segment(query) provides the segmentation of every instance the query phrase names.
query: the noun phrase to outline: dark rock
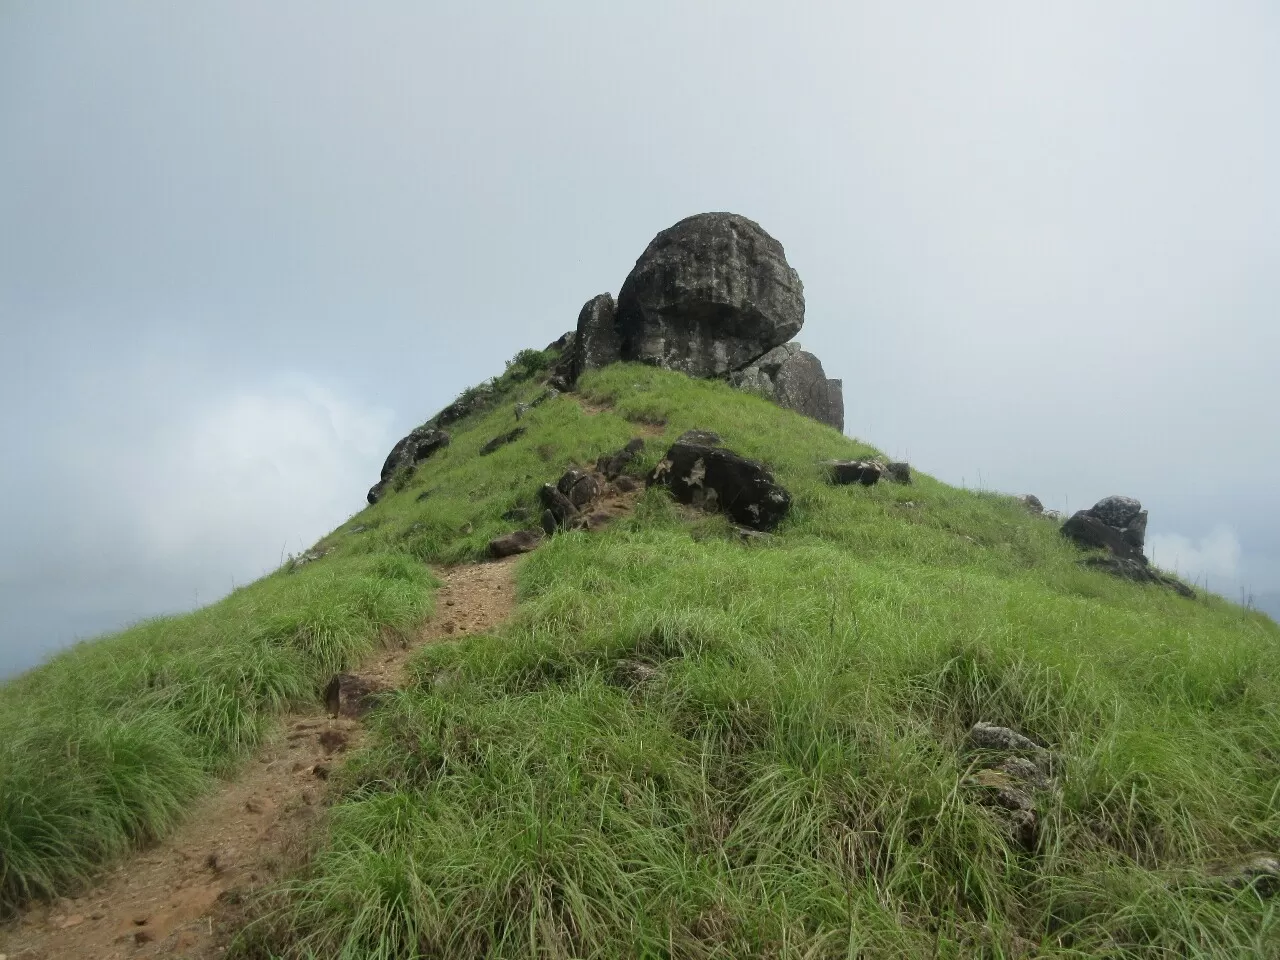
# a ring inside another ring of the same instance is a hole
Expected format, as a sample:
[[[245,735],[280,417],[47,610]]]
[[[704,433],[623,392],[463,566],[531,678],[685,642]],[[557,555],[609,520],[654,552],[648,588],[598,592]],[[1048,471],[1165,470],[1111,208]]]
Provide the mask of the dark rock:
[[[820,360],[813,354],[802,350],[798,343],[792,342],[776,347],[743,369],[731,374],[730,382],[741,389],[758,394],[782,406],[843,431],[844,415],[842,381],[827,379]]]
[[[1025,508],[1033,514],[1040,515],[1044,513],[1044,508],[1042,502],[1035,495],[1027,494],[1021,497],[1020,501]]]
[[[368,492],[367,499],[370,504],[378,502],[397,471],[411,468],[449,445],[450,435],[445,431],[428,424],[417,428],[395,444],[385,460],[380,475],[380,480]]]
[[[777,404],[843,431],[844,417],[842,390],[839,401],[833,400],[831,382],[826,376],[820,361],[815,355],[806,351],[799,351],[781,364],[774,379],[775,396]]]
[[[1077,512],[1062,528],[1063,534],[1085,546],[1101,546],[1111,550],[1119,556],[1145,562],[1142,555],[1147,527],[1148,515],[1139,501],[1129,497],[1111,496],[1101,500],[1088,510]],[[1115,532],[1115,536],[1105,535],[1096,528],[1099,524]],[[1117,549],[1113,544],[1117,538],[1125,544],[1125,548]],[[1087,517],[1097,523],[1087,525],[1080,517]]]
[[[884,466],[876,460],[829,460],[821,463],[829,469],[830,482],[836,485],[860,484],[866,486],[873,486],[883,477]]]
[[[909,464],[905,462],[895,461],[891,461],[886,464],[884,469],[888,479],[898,483],[907,484],[912,484],[912,472]]]
[[[543,526],[546,530],[546,513],[550,513],[553,525],[553,530],[566,528],[578,515],[579,511],[568,498],[554,485],[545,483],[539,491],[539,499],[546,512],[543,516]]]
[[[540,522],[541,528],[547,536],[554,536],[561,528],[560,523],[556,520],[554,512],[548,508],[543,511],[541,515]]]
[[[570,344],[575,335],[575,331],[567,331],[554,341],[553,341],[544,349],[548,351],[554,350],[562,351],[566,345]]]
[[[376,706],[379,696],[386,691],[381,684],[353,674],[340,673],[334,675],[324,690],[324,700],[329,714],[334,717],[342,716],[354,718],[359,718]]]
[[[496,388],[489,382],[469,390],[434,416],[430,422],[439,427],[444,427],[491,406],[497,398]]]
[[[598,471],[608,480],[613,480],[620,476],[626,469],[638,456],[644,446],[644,438],[637,437],[632,439],[621,449],[613,454],[598,458],[596,466]]]
[[[611,294],[605,292],[589,300],[582,308],[578,317],[568,377],[574,381],[585,372],[602,368],[621,360],[621,342],[615,322],[615,303]]]
[[[619,492],[628,493],[635,491],[639,486],[638,482],[633,478],[625,475],[620,475],[613,481],[614,485]]]
[[[594,533],[599,531],[609,524],[615,517],[606,511],[597,511],[584,518],[580,522],[580,528]]]
[[[1062,525],[1061,534],[1083,547],[1106,549],[1117,557],[1143,565],[1147,562],[1140,549],[1132,545],[1122,531],[1107,524],[1087,511],[1078,511]]]
[[[686,431],[677,438],[676,443],[685,443],[698,444],[706,446],[719,446],[722,442],[721,436],[715,432],[695,428]]]
[[[564,495],[575,508],[581,509],[595,499],[600,493],[599,483],[589,474],[577,468],[572,468],[564,473],[557,483],[557,490]]]
[[[782,245],[751,220],[731,213],[703,213],[685,219],[658,234],[643,252],[622,286],[616,306],[616,324],[620,334],[622,358],[655,364],[701,377],[722,376],[746,366],[775,347],[793,338],[804,323],[803,287],[796,272],[787,264]]]
[[[529,402],[528,407],[537,407],[546,402],[560,396],[560,391],[552,387],[547,387],[537,396]]]
[[[492,439],[482,446],[479,452],[481,456],[489,455],[501,447],[513,442],[523,436],[527,428],[523,427],[518,427],[506,433]]]
[[[1168,587],[1188,599],[1194,599],[1196,595],[1194,590],[1176,577],[1163,573],[1149,566],[1146,562],[1114,555],[1088,557],[1084,562],[1088,566],[1121,578],[1140,583],[1151,583]]]
[[[559,393],[566,393],[571,392],[573,388],[573,384],[563,373],[557,372],[553,372],[546,380],[548,387],[554,389]]]
[[[1119,529],[1127,528],[1138,515],[1143,512],[1141,503],[1135,499],[1122,496],[1109,496],[1098,502],[1088,511],[1095,517],[1109,526]]]
[[[737,523],[758,530],[772,530],[788,513],[791,503],[790,494],[777,483],[762,464],[721,448],[698,444],[677,442],[671,446],[649,477],[649,483],[666,486],[678,501],[711,510],[722,510]]]
[[[542,535],[536,531],[528,530],[518,530],[491,540],[488,546],[489,555],[494,558],[501,558],[530,552],[538,547],[542,541]]]

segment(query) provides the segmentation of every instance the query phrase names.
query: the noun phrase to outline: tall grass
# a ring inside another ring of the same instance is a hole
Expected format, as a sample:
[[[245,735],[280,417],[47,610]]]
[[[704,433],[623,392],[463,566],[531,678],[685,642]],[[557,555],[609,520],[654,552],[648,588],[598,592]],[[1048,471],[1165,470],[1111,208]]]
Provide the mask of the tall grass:
[[[273,717],[297,702],[316,699],[320,685],[376,642],[382,630],[408,629],[429,611],[433,580],[425,566],[400,553],[321,560],[271,575],[196,613],[148,621],[115,636],[81,644],[0,688],[0,911],[8,911],[27,899],[61,893],[88,879],[99,865],[167,832],[180,818],[187,804],[233,768],[260,742]]]
[[[571,461],[585,462],[627,440],[638,422],[662,423],[668,438],[691,426],[718,430],[732,448],[768,461],[794,496],[793,515],[767,543],[741,543],[722,519],[693,517],[651,490],[633,516],[601,534],[563,533],[521,563],[517,617],[500,632],[421,650],[408,688],[373,717],[373,742],[336,777],[327,840],[306,872],[271,892],[236,947],[243,957],[1256,957],[1280,955],[1280,930],[1272,901],[1214,877],[1220,867],[1257,852],[1280,850],[1280,631],[1269,619],[1210,596],[1193,601],[1083,568],[1052,522],[1029,516],[1008,497],[955,490],[921,475],[911,487],[837,488],[825,484],[817,460],[871,452],[831,430],[719,385],[623,364],[586,378],[582,389],[608,410],[592,417],[566,397],[534,409],[526,436],[483,459],[477,447],[512,424],[510,411],[498,408],[461,425],[449,450],[423,465],[405,487],[334,534],[328,543],[338,558],[396,550],[433,560],[477,557],[488,537],[520,524],[501,518]],[[1016,843],[1001,813],[975,801],[964,734],[979,719],[1012,726],[1054,749],[1056,788],[1040,794],[1035,849]]]

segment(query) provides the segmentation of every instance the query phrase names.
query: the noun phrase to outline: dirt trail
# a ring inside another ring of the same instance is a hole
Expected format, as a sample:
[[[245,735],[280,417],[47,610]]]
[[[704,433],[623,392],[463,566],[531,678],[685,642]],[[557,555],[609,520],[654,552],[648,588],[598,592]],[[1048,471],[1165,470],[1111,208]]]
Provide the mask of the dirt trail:
[[[313,710],[291,715],[242,773],[196,805],[182,826],[166,840],[135,855],[81,896],[31,909],[0,933],[0,960],[107,960],[162,957],[207,958],[220,953],[211,912],[223,892],[251,889],[274,878],[298,858],[310,828],[319,817],[325,777],[338,754],[358,743],[361,733],[358,721],[331,718],[319,703]],[[435,571],[442,581],[433,615],[412,644],[376,651],[356,673],[391,687],[401,685],[410,653],[422,642],[484,632],[504,622],[515,608],[514,558]]]

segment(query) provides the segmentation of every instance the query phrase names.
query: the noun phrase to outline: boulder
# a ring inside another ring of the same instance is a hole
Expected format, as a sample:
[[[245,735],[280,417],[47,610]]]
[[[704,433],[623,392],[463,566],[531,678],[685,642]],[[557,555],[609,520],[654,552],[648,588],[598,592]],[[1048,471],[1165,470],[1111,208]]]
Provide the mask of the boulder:
[[[844,413],[842,381],[828,379],[818,358],[812,353],[802,350],[799,344],[791,342],[773,349],[747,367],[730,375],[730,382],[738,388],[761,395],[787,408],[843,431]]]
[[[381,472],[379,481],[368,492],[367,499],[370,504],[378,502],[395,473],[402,468],[411,468],[449,445],[450,435],[445,431],[430,424],[426,424],[417,428],[395,444],[385,460]]]
[[[719,446],[722,442],[721,436],[714,432],[695,428],[686,431],[677,438],[677,443],[690,443],[711,446]]]
[[[1019,498],[1019,502],[1031,513],[1039,516],[1045,512],[1042,502],[1035,495],[1027,494]]]
[[[429,423],[442,427],[458,421],[471,414],[487,408],[493,404],[497,397],[497,391],[491,383],[485,383],[466,391],[458,398],[435,415]]]
[[[678,501],[711,510],[721,510],[737,523],[758,530],[773,530],[788,513],[791,503],[790,494],[777,483],[762,464],[725,449],[708,445],[677,441],[668,450],[648,479],[649,484],[665,486]]]
[[[700,377],[720,377],[745,367],[774,348],[791,340],[802,327],[804,318],[803,288],[797,273],[787,263],[782,245],[752,220],[730,213],[705,213],[689,217],[660,232],[644,250],[622,286],[615,309],[622,359],[646,362]]]
[[[1110,554],[1101,556],[1089,557],[1084,561],[1087,566],[1104,571],[1118,577],[1140,583],[1151,583],[1166,586],[1188,599],[1194,599],[1196,595],[1194,590],[1177,578],[1154,569],[1145,562],[1145,558],[1140,560]]]
[[[501,447],[513,442],[523,436],[526,431],[526,427],[517,427],[510,431],[492,439],[484,444],[480,449],[479,453],[482,457],[491,454]]]
[[[615,323],[615,303],[611,294],[605,292],[589,300],[580,311],[572,344],[568,376],[574,382],[584,372],[602,368],[621,360],[621,348],[619,335]]]
[[[518,530],[513,532],[493,539],[488,546],[489,555],[495,559],[529,552],[537,548],[542,543],[542,537],[537,531],[529,530]]]
[[[860,484],[866,486],[873,486],[884,476],[884,465],[874,460],[828,460],[821,463],[828,468],[830,482],[836,485]]]

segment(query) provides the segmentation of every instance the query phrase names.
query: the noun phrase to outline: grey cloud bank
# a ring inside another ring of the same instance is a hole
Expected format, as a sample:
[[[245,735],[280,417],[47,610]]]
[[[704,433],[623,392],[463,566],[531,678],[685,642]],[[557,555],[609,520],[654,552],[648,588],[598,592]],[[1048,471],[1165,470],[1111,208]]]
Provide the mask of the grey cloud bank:
[[[801,338],[846,385],[847,430],[951,482],[1040,495],[1048,506],[1078,508],[1112,492],[1138,495],[1150,509],[1154,558],[1229,595],[1280,596],[1280,512],[1274,501],[1280,427],[1280,230],[1280,19],[1270,4],[1078,4],[1052,12],[1014,3],[913,9],[864,5],[654,4],[627,11],[592,4],[498,5],[440,13],[404,3],[364,11],[328,4],[70,7],[10,2],[0,13],[0,555],[0,672],[27,666],[74,638],[210,599],[272,567],[357,510],[390,442],[524,346],[540,346],[571,326],[583,300],[618,285],[653,233],[694,211],[728,209],[753,217],[781,241],[804,282],[808,316]]]

